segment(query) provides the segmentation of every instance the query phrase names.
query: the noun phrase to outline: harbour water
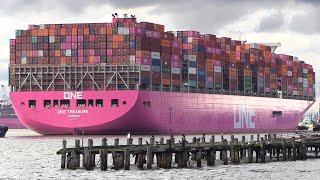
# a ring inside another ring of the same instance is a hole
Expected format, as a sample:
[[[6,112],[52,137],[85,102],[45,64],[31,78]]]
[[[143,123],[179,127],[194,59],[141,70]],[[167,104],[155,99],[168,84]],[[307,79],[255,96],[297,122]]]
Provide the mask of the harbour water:
[[[61,149],[63,139],[67,140],[69,146],[73,146],[75,138],[82,140],[82,136],[43,136],[35,133],[29,130],[9,130],[7,134],[6,138],[0,138],[0,179],[239,179],[258,179],[262,180],[267,179],[319,179],[320,165],[320,159],[311,159],[304,161],[299,161],[275,162],[263,164],[247,164],[243,163],[239,165],[222,165],[218,163],[213,167],[207,167],[197,168],[196,163],[185,169],[172,168],[168,170],[155,168],[152,170],[138,170],[133,165],[129,171],[122,170],[116,171],[110,168],[106,171],[101,171],[98,167],[92,171],[86,171],[82,169],[74,170],[60,170],[60,156],[56,155],[57,150]],[[95,145],[101,144],[101,139],[104,137],[108,139],[108,143],[112,144],[115,136],[83,136],[85,146],[87,138],[92,138]],[[120,140],[120,144],[124,144],[126,140],[126,136],[117,136]],[[111,163],[111,156],[109,156],[109,167]],[[187,136],[188,141],[194,136]],[[156,140],[161,136],[155,136]],[[230,136],[223,136],[228,139]],[[145,139],[150,139],[146,135]],[[135,141],[138,138],[133,137]],[[132,160],[131,164],[133,164],[133,157]],[[218,135],[216,138],[219,139]]]

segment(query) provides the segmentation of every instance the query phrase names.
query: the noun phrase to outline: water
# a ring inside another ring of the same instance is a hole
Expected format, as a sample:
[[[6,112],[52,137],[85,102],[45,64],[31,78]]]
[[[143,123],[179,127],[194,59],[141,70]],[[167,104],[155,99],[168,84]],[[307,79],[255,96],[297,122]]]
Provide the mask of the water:
[[[98,167],[92,171],[86,171],[82,169],[72,170],[60,170],[60,156],[55,153],[61,148],[63,139],[67,140],[69,146],[74,145],[74,139],[81,139],[81,136],[76,137],[72,136],[42,136],[29,130],[9,130],[6,138],[0,138],[0,179],[91,179],[224,179],[235,179],[239,180],[244,179],[258,179],[262,180],[267,179],[319,179],[320,163],[320,159],[303,161],[275,162],[263,164],[247,164],[243,163],[239,165],[220,165],[218,161],[216,166],[207,168],[203,162],[204,168],[196,168],[196,163],[191,167],[183,169],[174,168],[169,170],[161,169],[153,167],[153,170],[139,170],[132,165],[131,170],[127,171],[122,170],[118,171],[113,170],[108,167],[108,171],[101,171]],[[111,144],[114,136],[87,136],[83,139],[93,138],[95,145],[100,144],[102,137],[107,137]],[[127,137],[123,136],[118,136],[120,143],[125,143]],[[111,161],[111,157],[110,155],[108,164],[110,167]],[[217,135],[216,139],[221,138]],[[189,135],[187,139],[192,138]],[[137,138],[134,138],[136,144]],[[156,136],[156,140],[160,138]],[[227,135],[225,138],[229,138]]]

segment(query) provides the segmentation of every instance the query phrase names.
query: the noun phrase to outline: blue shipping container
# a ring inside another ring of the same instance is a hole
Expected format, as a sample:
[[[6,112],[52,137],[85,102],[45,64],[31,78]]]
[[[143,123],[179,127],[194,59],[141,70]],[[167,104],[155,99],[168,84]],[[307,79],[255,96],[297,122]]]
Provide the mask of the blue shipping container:
[[[152,66],[161,66],[161,60],[159,59],[151,59],[151,62]]]

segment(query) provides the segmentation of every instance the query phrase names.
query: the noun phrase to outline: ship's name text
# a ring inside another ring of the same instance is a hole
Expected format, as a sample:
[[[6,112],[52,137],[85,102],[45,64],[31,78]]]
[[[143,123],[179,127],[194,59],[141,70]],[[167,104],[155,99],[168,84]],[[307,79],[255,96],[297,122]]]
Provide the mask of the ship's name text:
[[[246,105],[234,105],[234,127],[235,129],[246,128],[255,128],[255,123],[253,120],[253,119],[255,116],[255,111],[250,108]]]
[[[60,114],[87,114],[88,112],[88,110],[58,110],[57,113]]]
[[[82,99],[82,92],[64,92],[64,99]]]

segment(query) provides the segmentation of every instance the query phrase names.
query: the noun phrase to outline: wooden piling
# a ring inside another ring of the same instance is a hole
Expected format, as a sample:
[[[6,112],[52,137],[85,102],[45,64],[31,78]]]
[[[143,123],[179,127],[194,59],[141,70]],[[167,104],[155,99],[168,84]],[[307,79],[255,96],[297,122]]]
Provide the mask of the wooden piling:
[[[63,140],[62,147],[63,151],[62,149],[61,158],[61,169],[65,169],[66,161],[66,148],[67,144],[66,140]]]
[[[227,142],[228,144],[227,140],[224,139],[222,142],[223,144],[222,157],[223,163],[224,165],[228,165],[227,149]]]
[[[147,164],[147,169],[151,169],[152,167],[153,157],[152,146],[148,146],[147,149],[147,160],[146,158]]]
[[[263,138],[261,136],[260,143],[260,148],[261,148],[260,152],[261,162],[264,163],[265,163],[265,154],[266,156],[265,142]]]

